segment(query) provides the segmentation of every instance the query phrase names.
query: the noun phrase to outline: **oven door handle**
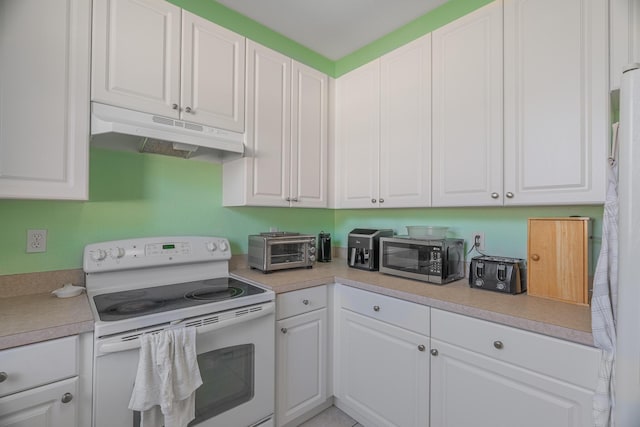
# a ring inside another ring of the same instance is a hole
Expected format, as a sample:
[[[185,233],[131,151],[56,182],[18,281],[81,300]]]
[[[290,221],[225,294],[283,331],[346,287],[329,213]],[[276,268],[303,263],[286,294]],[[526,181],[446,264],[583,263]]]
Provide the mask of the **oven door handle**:
[[[274,313],[275,309],[275,302],[262,304],[262,310],[247,313],[240,316],[222,320],[216,323],[208,324],[201,326],[195,326],[197,335],[207,333],[240,323],[256,319]],[[135,349],[140,347],[140,340],[139,337],[125,341],[121,341],[101,343],[98,346],[98,354],[104,354],[113,353]],[[182,327],[184,321],[173,326],[170,326],[164,329],[169,329]]]
[[[269,246],[286,245],[305,244],[309,242],[309,240],[308,239],[302,240],[303,239],[300,239],[296,240],[275,240],[271,241],[271,240],[267,241],[267,245]]]

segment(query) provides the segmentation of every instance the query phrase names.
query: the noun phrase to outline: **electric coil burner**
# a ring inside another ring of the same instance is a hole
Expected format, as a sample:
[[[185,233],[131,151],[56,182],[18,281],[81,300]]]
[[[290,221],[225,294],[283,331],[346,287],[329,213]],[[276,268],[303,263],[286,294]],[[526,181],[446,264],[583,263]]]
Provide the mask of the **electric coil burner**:
[[[195,327],[197,335],[197,357],[203,384],[196,392],[196,418],[188,426],[193,427],[235,426],[240,427],[273,427],[274,398],[275,294],[271,291],[228,274],[228,261],[231,256],[228,242],[225,238],[188,236],[135,239],[90,244],[85,248],[84,259],[87,293],[94,316],[94,427],[130,426],[139,427],[140,417],[138,413],[127,409],[137,368],[140,336],[179,327]]]

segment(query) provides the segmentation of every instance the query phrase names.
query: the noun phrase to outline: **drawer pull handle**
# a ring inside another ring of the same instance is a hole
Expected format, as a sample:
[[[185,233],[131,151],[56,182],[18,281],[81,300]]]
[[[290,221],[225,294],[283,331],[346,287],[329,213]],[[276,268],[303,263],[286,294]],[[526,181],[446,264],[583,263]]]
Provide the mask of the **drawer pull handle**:
[[[8,374],[5,372],[0,372],[0,383],[1,383],[8,379]]]
[[[418,350],[422,352],[424,352],[426,348],[425,346],[421,344],[421,345],[418,346]]]
[[[534,261],[538,261],[540,260],[540,256],[537,254],[533,254],[531,257],[532,260]]]
[[[281,332],[284,334],[286,334],[288,330],[287,328],[281,328]]]
[[[510,192],[507,192],[506,195],[507,198],[512,198],[514,197],[514,193]]]
[[[307,299],[305,299],[301,302],[305,305],[309,305],[310,301]]]
[[[491,196],[493,199],[497,199],[499,198],[499,194],[497,192],[493,192],[492,194],[491,192]]]
[[[432,349],[430,352],[432,356],[437,356],[438,354],[438,350],[436,349]]]
[[[373,309],[375,312],[379,312],[380,311],[380,307],[376,305],[374,307],[373,305]]]
[[[493,344],[496,349],[500,349],[499,350],[504,348],[504,344],[500,341],[494,341],[494,343]]]
[[[70,393],[66,393],[62,396],[61,401],[61,402],[66,404],[67,403],[71,402],[73,399],[73,395]]]
[[[371,201],[371,203],[375,204],[376,202],[377,204],[377,200],[374,198],[372,198]]]

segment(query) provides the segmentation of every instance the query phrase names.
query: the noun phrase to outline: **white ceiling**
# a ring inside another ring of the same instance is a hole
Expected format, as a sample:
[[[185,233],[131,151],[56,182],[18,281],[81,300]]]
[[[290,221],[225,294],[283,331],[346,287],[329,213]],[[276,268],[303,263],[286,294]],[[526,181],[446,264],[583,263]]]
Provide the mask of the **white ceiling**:
[[[220,3],[321,54],[332,60],[336,60],[405,25],[420,16],[443,4],[447,0],[216,0]]]

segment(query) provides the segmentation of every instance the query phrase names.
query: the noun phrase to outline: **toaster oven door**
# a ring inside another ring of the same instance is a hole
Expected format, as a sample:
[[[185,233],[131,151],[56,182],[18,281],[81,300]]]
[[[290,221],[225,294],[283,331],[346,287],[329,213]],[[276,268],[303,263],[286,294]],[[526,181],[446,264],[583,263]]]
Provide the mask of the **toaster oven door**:
[[[290,240],[272,240],[267,242],[267,258],[269,266],[267,270],[276,270],[289,268],[304,267],[310,264],[309,263],[307,245],[306,241],[292,239]]]

